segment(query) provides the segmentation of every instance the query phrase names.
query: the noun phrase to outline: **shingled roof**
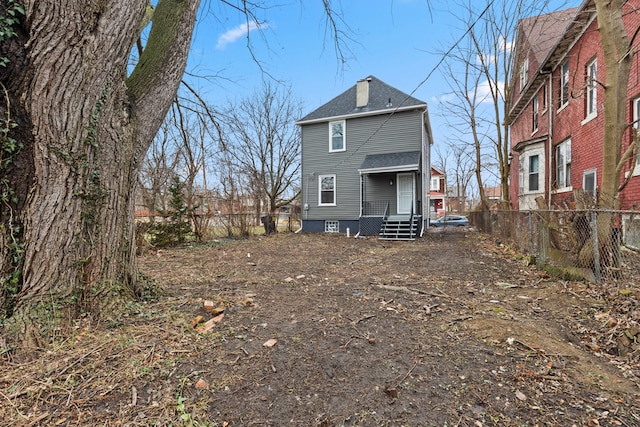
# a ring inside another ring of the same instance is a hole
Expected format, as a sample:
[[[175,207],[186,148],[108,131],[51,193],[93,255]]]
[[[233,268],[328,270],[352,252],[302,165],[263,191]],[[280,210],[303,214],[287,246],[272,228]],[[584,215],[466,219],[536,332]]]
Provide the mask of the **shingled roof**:
[[[373,76],[369,76],[361,81],[369,81],[368,102],[364,107],[357,107],[357,84],[351,87],[347,90],[333,99],[305,116],[296,123],[300,124],[305,122],[316,121],[358,114],[373,114],[401,109],[420,107],[426,107],[426,103],[407,94],[385,83]]]

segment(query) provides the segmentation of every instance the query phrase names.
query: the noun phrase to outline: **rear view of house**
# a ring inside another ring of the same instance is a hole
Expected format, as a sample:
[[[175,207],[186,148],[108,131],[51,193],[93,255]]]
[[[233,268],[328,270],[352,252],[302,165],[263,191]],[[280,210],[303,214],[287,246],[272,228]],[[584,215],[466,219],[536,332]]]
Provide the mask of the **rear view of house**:
[[[428,217],[430,166],[429,154],[432,137],[429,122],[427,104],[388,85],[372,76],[359,81],[345,92],[308,114],[297,122],[301,129],[302,141],[302,229],[311,232],[345,232],[349,228],[352,234],[367,235],[379,235],[383,238],[411,239],[421,235]]]

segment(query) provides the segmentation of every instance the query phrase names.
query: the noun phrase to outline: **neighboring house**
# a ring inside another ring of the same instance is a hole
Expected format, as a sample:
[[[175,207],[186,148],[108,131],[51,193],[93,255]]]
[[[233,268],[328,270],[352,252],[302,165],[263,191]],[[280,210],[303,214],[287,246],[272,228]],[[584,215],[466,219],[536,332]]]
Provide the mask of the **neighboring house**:
[[[489,205],[490,209],[498,209],[501,207],[501,203],[503,199],[502,194],[502,186],[488,187],[484,186],[484,193],[487,201]]]
[[[469,201],[464,193],[460,188],[460,192],[458,188],[455,184],[449,184],[447,187],[447,212],[453,212],[461,214],[465,214],[471,208]]]
[[[382,238],[413,238],[424,230],[429,203],[426,191],[430,176],[430,147],[432,140],[427,104],[392,87],[370,75],[343,93],[299,120],[302,138],[302,229],[311,232],[346,232],[347,228],[355,235],[377,235],[382,232]]]
[[[434,220],[444,215],[447,209],[447,201],[446,178],[446,174],[433,166],[431,167],[430,190],[430,220]]]
[[[602,175],[604,121],[603,100],[604,61],[593,0],[586,0],[580,7],[520,20],[514,53],[515,63],[512,85],[513,93],[509,115],[513,159],[512,163],[510,193],[514,208],[522,210],[562,206],[575,207],[577,198],[584,201],[586,193],[596,197]],[[621,179],[633,173],[630,182],[619,196],[621,209],[632,209],[640,200],[640,168],[628,161],[621,172]],[[638,61],[634,61],[627,96],[628,124],[640,118],[640,76],[638,72]],[[624,22],[631,38],[640,26],[640,0],[629,0],[623,7]],[[632,141],[632,128],[628,129],[622,145],[623,153]],[[584,202],[577,205],[584,207]]]

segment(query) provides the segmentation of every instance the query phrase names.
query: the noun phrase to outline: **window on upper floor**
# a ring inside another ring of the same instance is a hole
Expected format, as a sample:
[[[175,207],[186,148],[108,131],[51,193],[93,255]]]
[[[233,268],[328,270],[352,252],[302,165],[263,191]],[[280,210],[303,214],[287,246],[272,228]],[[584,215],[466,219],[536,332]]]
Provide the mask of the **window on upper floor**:
[[[319,185],[318,206],[336,206],[336,175],[319,175]]]
[[[571,139],[567,139],[556,146],[555,155],[556,184],[555,188],[559,190],[571,187]]]
[[[525,58],[521,66],[520,71],[520,91],[523,91],[528,81],[529,66],[529,62],[528,58]]]
[[[583,189],[593,197],[595,201],[596,193],[596,169],[591,169],[583,171]]]
[[[585,110],[585,119],[591,119],[597,115],[597,69],[597,65],[596,58],[586,65],[586,92],[585,103],[586,101]]]
[[[539,114],[539,100],[537,95],[535,96],[533,100],[532,105],[532,133],[536,132],[538,130]]]
[[[345,121],[335,121],[329,123],[329,133],[330,137],[329,144],[329,152],[338,152],[346,150],[345,125]]]
[[[430,184],[430,190],[433,191],[440,191],[440,178],[438,177],[431,177]]]
[[[633,132],[640,132],[640,97],[633,99],[632,103],[633,119]],[[636,159],[636,165],[633,172],[634,175],[640,175],[640,155],[638,155]],[[635,141],[636,135],[632,133],[632,142]]]
[[[560,94],[559,101],[560,103],[559,108],[563,107],[568,103],[569,97],[569,65],[568,60],[562,64],[561,68],[560,85]]]
[[[539,155],[529,155],[528,186],[528,191],[532,192],[533,191],[539,191]]]

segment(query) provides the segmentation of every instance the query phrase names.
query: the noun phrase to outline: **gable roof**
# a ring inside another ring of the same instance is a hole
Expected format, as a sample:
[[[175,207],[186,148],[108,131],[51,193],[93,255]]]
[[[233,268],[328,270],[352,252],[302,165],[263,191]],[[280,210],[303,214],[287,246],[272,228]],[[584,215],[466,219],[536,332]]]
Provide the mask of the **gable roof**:
[[[387,84],[373,76],[370,76],[360,81],[368,81],[369,85],[368,91],[369,95],[368,102],[364,107],[357,107],[356,103],[357,95],[357,84],[351,87],[344,92],[297,121],[297,125],[312,122],[327,121],[331,119],[342,118],[354,115],[369,115],[387,113],[394,111],[418,108],[426,108],[426,103],[403,92]]]
[[[547,62],[547,59],[562,38],[573,21],[578,8],[571,8],[536,16],[521,19],[518,25],[518,32],[516,50],[516,55],[522,55],[517,60],[517,67],[512,74],[512,83],[517,78],[519,67],[525,59],[532,57],[537,68],[531,70],[534,74],[528,80],[527,86],[519,89],[518,94],[514,96],[509,114],[510,118],[516,116],[524,109],[528,100],[544,80],[541,71]],[[514,82],[511,87],[515,87]]]

